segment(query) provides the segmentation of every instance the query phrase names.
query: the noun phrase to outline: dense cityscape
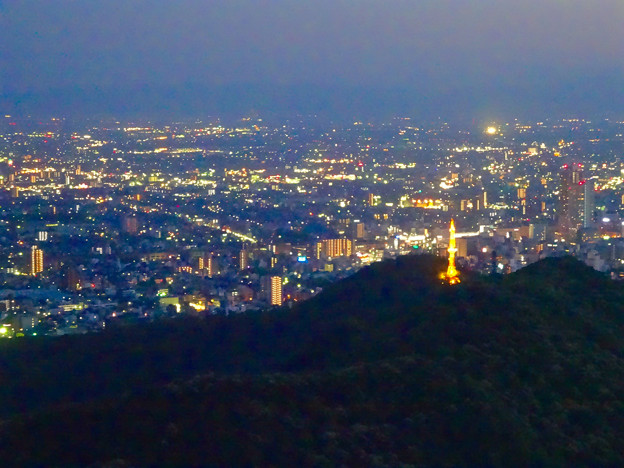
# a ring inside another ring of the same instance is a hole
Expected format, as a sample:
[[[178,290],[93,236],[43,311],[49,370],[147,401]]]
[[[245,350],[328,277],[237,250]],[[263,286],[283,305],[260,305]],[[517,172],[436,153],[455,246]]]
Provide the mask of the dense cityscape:
[[[312,117],[269,123],[255,115],[231,123],[215,119],[185,122],[46,119],[5,115],[0,119],[0,260],[2,337],[75,334],[104,329],[110,323],[146,321],[183,314],[237,314],[277,306],[289,307],[320,292],[327,284],[350,275],[367,264],[402,255],[428,253],[446,257],[449,246],[449,222],[454,219],[456,227],[456,262],[459,269],[491,274],[507,274],[545,257],[572,254],[597,270],[618,278],[624,273],[623,218],[619,217],[624,203],[624,121],[575,119],[537,122],[489,122],[463,127],[439,121],[424,123],[399,117],[386,122],[334,124]]]
[[[624,466],[624,55],[623,0],[292,1],[114,0],[0,1],[0,433],[0,467],[429,467]]]

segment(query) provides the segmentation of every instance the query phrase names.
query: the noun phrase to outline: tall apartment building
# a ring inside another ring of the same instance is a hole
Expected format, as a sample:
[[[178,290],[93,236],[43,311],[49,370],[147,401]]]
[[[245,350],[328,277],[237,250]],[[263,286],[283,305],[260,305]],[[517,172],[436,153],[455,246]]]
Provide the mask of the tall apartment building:
[[[316,258],[318,259],[324,257],[331,257],[352,256],[352,241],[348,239],[325,239],[316,243]]]
[[[43,271],[44,259],[43,250],[33,245],[31,249],[30,275],[35,276],[39,273]]]

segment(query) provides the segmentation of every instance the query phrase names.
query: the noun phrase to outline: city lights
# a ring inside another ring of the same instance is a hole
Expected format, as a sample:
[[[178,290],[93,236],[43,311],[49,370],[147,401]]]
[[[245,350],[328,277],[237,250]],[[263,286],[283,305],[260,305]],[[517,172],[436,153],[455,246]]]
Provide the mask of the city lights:
[[[460,279],[457,269],[490,275],[494,261],[498,273],[511,273],[546,256],[572,252],[601,272],[621,266],[620,248],[602,244],[620,242],[624,223],[619,211],[624,193],[623,163],[610,157],[617,134],[624,134],[624,123],[609,122],[599,134],[596,123],[573,121],[497,124],[486,127],[454,128],[444,122],[427,127],[401,119],[381,124],[335,125],[317,129],[308,122],[270,126],[260,119],[246,118],[232,125],[195,121],[159,124],[110,122],[60,125],[61,119],[35,123],[18,119],[0,128],[0,178],[3,216],[0,220],[0,273],[6,292],[20,298],[13,304],[3,302],[7,319],[5,336],[15,336],[16,313],[32,302],[19,324],[41,335],[103,330],[107,321],[150,320],[170,314],[239,313],[302,301],[320,292],[318,285],[343,278],[374,262],[403,255],[431,254],[449,257],[444,281],[455,285]],[[597,136],[609,157],[600,156],[601,147],[582,160],[574,150],[577,144],[598,145]],[[21,291],[44,291],[46,299],[22,298]]]

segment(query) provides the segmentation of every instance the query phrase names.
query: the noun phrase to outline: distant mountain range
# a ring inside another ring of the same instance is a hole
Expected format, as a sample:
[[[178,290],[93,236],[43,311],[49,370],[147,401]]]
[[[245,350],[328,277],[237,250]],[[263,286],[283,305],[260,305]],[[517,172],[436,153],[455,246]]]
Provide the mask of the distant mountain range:
[[[142,466],[149,465],[184,466],[587,466],[624,464],[624,338],[624,287],[570,257],[542,260],[506,277],[487,277],[464,272],[461,285],[444,285],[437,276],[445,267],[443,259],[426,256],[407,256],[369,266],[294,308],[228,317],[188,318],[117,329],[94,335],[19,340],[0,344],[0,411],[5,419],[0,428],[0,465],[5,466]]]

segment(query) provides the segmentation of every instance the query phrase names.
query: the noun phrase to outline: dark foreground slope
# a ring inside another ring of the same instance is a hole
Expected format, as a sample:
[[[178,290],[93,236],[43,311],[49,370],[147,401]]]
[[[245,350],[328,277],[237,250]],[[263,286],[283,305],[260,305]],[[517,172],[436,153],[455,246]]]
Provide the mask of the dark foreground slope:
[[[65,359],[67,373],[82,372],[83,359],[95,359],[78,339],[67,342],[66,347],[80,350],[75,359],[54,341],[35,348],[6,348],[1,355],[39,363],[37,380],[48,376],[56,393],[31,414],[9,417],[0,429],[0,462],[4,465],[88,464],[123,460],[130,465],[337,465],[566,465],[623,464],[624,408],[623,288],[571,258],[548,259],[502,279],[467,277],[455,288],[439,284],[435,274],[444,266],[431,257],[409,257],[376,265],[332,287],[313,300],[291,311],[208,321],[168,323],[166,331],[156,326],[154,342],[125,330],[105,335],[95,346],[108,354],[101,359],[120,362],[118,377],[106,366],[102,375],[92,369],[86,383],[65,391],[53,380],[55,360]],[[86,390],[97,381],[101,386],[90,401]],[[141,378],[132,378],[126,355]],[[76,396],[84,403],[58,406]],[[162,358],[163,372],[150,362]],[[46,386],[34,389],[34,395],[44,395]],[[184,377],[162,386],[171,377]],[[204,375],[185,378],[188,372]],[[6,378],[8,388],[16,383]]]

